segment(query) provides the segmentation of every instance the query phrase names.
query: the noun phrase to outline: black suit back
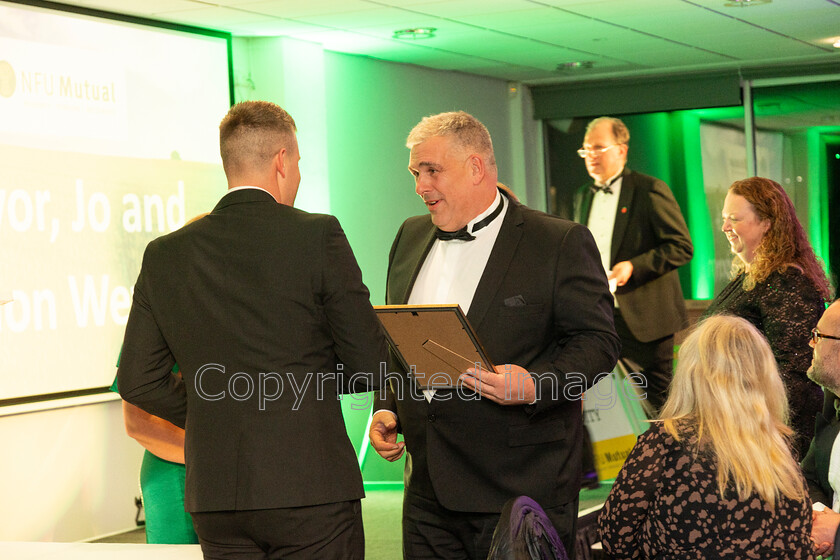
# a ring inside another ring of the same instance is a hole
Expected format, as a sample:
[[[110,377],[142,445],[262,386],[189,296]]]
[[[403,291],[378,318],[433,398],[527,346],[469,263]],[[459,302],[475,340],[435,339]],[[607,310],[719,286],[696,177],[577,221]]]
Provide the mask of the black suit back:
[[[149,244],[137,284],[121,367],[120,389],[125,399],[186,427],[187,511],[262,509],[314,505],[362,498],[362,482],[354,451],[345,429],[337,396],[346,389],[337,374],[341,363],[347,376],[358,371],[376,372],[385,355],[384,341],[358,267],[337,220],[331,216],[311,214],[278,204],[264,191],[249,189],[227,194],[209,216]],[[176,360],[183,374],[183,388],[164,389],[174,383],[158,372]],[[183,389],[186,393],[186,416],[183,412]]]

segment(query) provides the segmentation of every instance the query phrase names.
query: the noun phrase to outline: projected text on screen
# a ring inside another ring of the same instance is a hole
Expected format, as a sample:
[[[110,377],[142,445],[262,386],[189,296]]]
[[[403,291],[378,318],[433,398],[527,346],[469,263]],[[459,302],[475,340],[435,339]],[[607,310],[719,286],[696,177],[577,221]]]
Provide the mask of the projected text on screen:
[[[228,38],[176,31],[0,2],[0,301],[12,300],[0,307],[0,400],[110,386],[144,248],[153,238],[177,229],[194,215],[211,210],[227,188],[218,155],[218,123],[229,107]]]

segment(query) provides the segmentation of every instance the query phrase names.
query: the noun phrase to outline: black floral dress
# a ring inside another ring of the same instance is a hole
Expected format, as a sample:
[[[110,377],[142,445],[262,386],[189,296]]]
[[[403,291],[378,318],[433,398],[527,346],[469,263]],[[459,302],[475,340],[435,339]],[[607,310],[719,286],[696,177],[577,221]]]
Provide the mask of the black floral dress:
[[[773,510],[756,494],[740,501],[734,491],[728,491],[724,499],[719,496],[714,464],[705,456],[694,457],[689,446],[697,439],[688,432],[682,442],[678,442],[663,429],[662,422],[654,422],[648,431],[639,438],[618,476],[599,518],[599,526],[604,550],[615,560],[628,559],[797,559],[815,559],[814,550],[810,537],[812,521],[811,502],[806,496],[802,501],[794,501],[782,496]]]
[[[790,424],[794,431],[793,449],[795,458],[801,460],[807,451],[814,432],[816,413],[822,409],[823,395],[820,386],[806,378],[812,357],[812,350],[809,345],[810,332],[816,325],[825,310],[825,303],[816,286],[797,268],[789,267],[784,271],[771,272],[765,282],[759,283],[750,291],[744,291],[745,274],[740,274],[722,290],[707,309],[706,316],[717,314],[728,314],[738,316],[748,320],[764,334],[770,344],[786,388],[790,411]]]

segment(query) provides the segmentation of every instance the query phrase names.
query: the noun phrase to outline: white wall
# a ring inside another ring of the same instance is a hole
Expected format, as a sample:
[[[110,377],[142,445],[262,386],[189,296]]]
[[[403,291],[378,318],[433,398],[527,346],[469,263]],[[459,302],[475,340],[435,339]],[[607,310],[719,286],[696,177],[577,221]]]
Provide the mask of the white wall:
[[[139,495],[138,476],[142,450],[137,443],[126,436],[123,428],[120,400],[6,416],[0,416],[0,442],[4,443],[0,463],[0,541],[75,541],[134,527],[134,497]]]

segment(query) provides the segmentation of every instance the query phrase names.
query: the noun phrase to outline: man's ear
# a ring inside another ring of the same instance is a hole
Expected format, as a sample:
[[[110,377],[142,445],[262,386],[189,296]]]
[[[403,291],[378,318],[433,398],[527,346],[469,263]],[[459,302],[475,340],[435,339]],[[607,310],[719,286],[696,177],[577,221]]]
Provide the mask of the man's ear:
[[[619,147],[620,153],[621,155],[624,159],[626,161],[629,149],[629,148],[628,144],[624,143],[626,144],[620,144]]]
[[[275,155],[273,159],[273,163],[276,172],[280,174],[281,177],[286,178],[287,168],[287,157],[288,153],[286,148],[281,148]]]
[[[478,184],[483,181],[485,174],[485,163],[483,158],[478,154],[473,154],[468,157],[467,162],[474,184]]]

